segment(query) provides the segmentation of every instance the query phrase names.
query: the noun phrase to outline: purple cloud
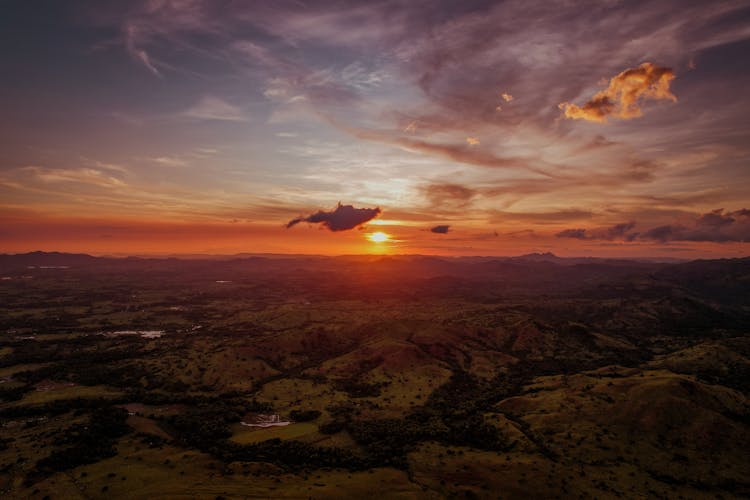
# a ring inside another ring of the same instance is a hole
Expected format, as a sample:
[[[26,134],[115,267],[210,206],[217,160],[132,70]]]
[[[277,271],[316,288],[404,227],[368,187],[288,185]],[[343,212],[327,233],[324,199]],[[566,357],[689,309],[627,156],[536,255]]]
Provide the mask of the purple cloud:
[[[570,238],[584,240],[612,240],[633,241],[637,240],[656,241],[663,243],[674,241],[717,242],[743,242],[750,241],[750,210],[744,208],[736,211],[726,212],[721,208],[695,217],[693,221],[657,226],[640,233],[631,231],[635,226],[634,222],[624,223],[609,227],[590,229],[578,228],[568,229],[558,232],[555,236],[559,238]]]
[[[580,228],[564,230],[554,235],[559,238],[569,238],[585,240],[617,240],[622,239],[631,241],[637,237],[637,233],[629,233],[629,231],[635,227],[635,222],[628,222],[614,225],[610,227],[598,228],[591,230]]]
[[[743,242],[750,241],[750,210],[744,208],[733,212],[726,212],[722,209],[718,209],[700,216],[691,224],[679,224],[658,226],[645,232],[639,239],[653,240],[661,242],[678,241],[713,242],[723,243],[728,242]]]
[[[287,230],[300,222],[319,223],[331,231],[340,231],[349,230],[367,222],[378,216],[381,212],[380,207],[372,208],[356,208],[351,205],[342,205],[340,202],[334,210],[327,212],[322,210],[310,215],[306,217],[298,217],[289,221],[286,225]]]

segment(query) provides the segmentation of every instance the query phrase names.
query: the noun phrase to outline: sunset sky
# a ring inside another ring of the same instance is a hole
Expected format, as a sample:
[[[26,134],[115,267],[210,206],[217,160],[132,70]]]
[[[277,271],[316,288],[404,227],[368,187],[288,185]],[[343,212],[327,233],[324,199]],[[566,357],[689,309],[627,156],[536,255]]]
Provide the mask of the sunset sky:
[[[2,2],[0,58],[0,252],[55,250],[101,254],[240,253],[410,253],[456,255],[514,255],[532,252],[595,256],[732,257],[750,255],[750,55],[750,1],[360,1],[282,1],[166,0],[98,1],[12,0]],[[374,232],[386,233],[388,241],[372,241]]]

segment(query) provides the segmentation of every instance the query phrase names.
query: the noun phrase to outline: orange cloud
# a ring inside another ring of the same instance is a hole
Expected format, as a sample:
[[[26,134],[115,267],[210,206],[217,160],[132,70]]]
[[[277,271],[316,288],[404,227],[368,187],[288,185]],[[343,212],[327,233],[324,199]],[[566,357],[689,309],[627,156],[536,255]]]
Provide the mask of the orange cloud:
[[[642,101],[648,99],[677,101],[676,96],[670,92],[670,83],[675,77],[674,72],[669,68],[658,66],[649,62],[645,62],[636,68],[630,68],[610,79],[608,87],[594,95],[591,99],[582,106],[566,102],[560,103],[559,108],[563,110],[566,118],[600,122],[605,122],[608,116],[624,119],[631,119],[642,115],[641,106]]]
[[[467,136],[466,141],[470,146],[472,146],[480,144],[480,140],[478,138],[474,137],[468,137]]]

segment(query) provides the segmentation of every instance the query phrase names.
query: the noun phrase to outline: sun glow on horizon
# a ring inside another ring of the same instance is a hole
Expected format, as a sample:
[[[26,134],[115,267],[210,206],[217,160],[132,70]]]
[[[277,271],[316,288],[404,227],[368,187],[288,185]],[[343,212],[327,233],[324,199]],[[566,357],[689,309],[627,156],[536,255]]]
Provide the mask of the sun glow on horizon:
[[[387,241],[391,238],[390,237],[389,235],[383,232],[378,231],[370,234],[367,236],[370,241],[377,243],[382,243]]]

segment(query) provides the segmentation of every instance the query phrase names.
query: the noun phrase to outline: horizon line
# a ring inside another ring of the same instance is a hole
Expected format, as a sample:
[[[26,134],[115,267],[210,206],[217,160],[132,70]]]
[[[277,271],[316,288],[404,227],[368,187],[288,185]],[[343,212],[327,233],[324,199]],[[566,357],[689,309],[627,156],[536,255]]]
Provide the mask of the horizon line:
[[[510,259],[535,256],[566,260],[585,259],[607,261],[617,260],[624,261],[686,262],[702,260],[733,260],[750,258],[750,254],[736,257],[713,257],[683,258],[659,255],[635,257],[625,256],[611,256],[605,257],[590,255],[561,256],[551,252],[534,252],[511,255],[458,255],[407,253],[377,253],[321,254],[290,253],[276,252],[202,253],[151,253],[147,252],[137,253],[100,253],[74,252],[50,250],[32,250],[34,251],[12,253],[0,251],[0,256],[21,256],[37,254],[81,255],[96,258],[126,259],[128,258],[189,260],[219,258],[277,257],[282,258],[320,258],[330,259],[334,258],[367,257],[398,258],[411,257],[438,258],[455,260],[464,259]]]

